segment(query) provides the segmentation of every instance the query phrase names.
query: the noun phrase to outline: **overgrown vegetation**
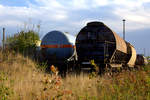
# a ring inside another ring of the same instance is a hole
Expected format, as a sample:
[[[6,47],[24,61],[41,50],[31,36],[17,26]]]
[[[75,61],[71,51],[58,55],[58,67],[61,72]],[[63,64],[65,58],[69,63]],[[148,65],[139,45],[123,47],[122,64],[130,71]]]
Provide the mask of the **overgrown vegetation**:
[[[57,68],[56,70],[54,65],[48,68],[52,70],[53,70],[53,74],[47,74],[43,71],[39,69],[40,65],[37,64],[27,57],[26,58],[19,54],[13,53],[5,53],[0,52],[0,100],[149,100],[150,98],[150,65],[145,66],[141,66],[141,70],[134,70],[130,71],[124,70],[123,71],[119,73],[115,73],[111,76],[107,73],[101,76],[97,76],[91,77],[90,75],[86,74],[82,74],[77,76],[72,74],[73,75],[67,75],[66,78],[61,78],[57,73]],[[45,64],[42,65],[45,66]]]
[[[13,35],[14,36],[8,37],[7,36],[6,42],[8,49],[14,50],[15,52],[19,52],[23,54],[32,54],[35,50],[36,46],[36,42],[39,40],[39,36],[37,32],[36,34],[36,32],[32,30],[27,30],[29,31],[22,31]]]
[[[0,72],[0,94],[1,100],[6,100],[10,97],[12,96],[13,92],[9,87],[5,85],[5,81],[7,81],[8,80],[6,75],[4,74],[6,73]]]
[[[147,56],[148,61],[150,64],[150,56]]]

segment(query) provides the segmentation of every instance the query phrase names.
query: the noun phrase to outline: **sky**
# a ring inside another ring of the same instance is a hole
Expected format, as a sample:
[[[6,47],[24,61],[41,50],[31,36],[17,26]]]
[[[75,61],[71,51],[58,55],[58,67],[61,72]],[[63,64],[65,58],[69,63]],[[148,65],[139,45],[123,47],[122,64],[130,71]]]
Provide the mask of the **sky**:
[[[85,26],[87,22],[94,21],[100,21],[107,25],[114,31],[119,35],[122,37],[122,20],[125,19],[126,21],[126,40],[130,42],[136,49],[138,53],[144,53],[144,47],[145,49],[145,54],[150,56],[150,44],[149,46],[150,40],[150,0],[0,0],[0,42],[2,39],[2,28],[5,27],[7,36],[11,36],[15,33],[19,32],[23,29],[33,29],[37,31],[38,31],[37,25],[40,25],[40,35],[41,39],[47,32],[54,30],[59,30],[63,32],[68,32],[73,35],[75,35],[79,32],[81,28]]]

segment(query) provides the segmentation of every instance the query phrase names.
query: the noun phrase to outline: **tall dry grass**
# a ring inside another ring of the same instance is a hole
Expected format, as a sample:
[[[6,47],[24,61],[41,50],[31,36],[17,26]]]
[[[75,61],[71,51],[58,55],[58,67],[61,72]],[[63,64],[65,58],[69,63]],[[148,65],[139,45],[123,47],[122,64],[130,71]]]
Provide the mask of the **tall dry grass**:
[[[67,75],[66,78],[62,78],[59,76],[55,74],[48,74],[43,71],[40,70],[37,63],[33,61],[27,57],[26,58],[19,54],[11,53],[4,53],[0,52],[0,100],[149,100],[150,98],[150,65],[143,67],[139,70],[127,71],[123,71],[119,73],[115,73],[111,76],[107,74],[105,74],[101,76],[93,76],[92,78],[90,74],[85,74],[77,75],[73,74],[71,75]]]

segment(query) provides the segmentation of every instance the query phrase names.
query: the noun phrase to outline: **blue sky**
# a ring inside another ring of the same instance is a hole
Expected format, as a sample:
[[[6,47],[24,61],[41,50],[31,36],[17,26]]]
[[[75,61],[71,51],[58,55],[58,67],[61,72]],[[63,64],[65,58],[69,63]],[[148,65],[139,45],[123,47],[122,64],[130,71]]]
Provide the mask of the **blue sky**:
[[[130,42],[134,45],[138,52],[139,53],[143,53],[143,48],[146,48],[146,55],[150,55],[150,44],[149,46],[150,40],[150,0],[0,0],[0,33],[3,33],[2,32],[2,28],[5,27],[7,35],[12,35],[17,32],[21,30],[25,27],[27,28],[31,27],[37,30],[36,25],[40,24],[41,28],[40,29],[40,37],[44,36],[47,32],[54,30],[60,30],[64,32],[69,32],[69,33],[74,35],[78,33],[79,32],[81,28],[85,26],[87,22],[95,20],[104,22],[107,25],[122,37],[122,19],[126,19],[126,40]],[[2,34],[1,34],[0,38],[0,42],[2,38],[1,39]]]

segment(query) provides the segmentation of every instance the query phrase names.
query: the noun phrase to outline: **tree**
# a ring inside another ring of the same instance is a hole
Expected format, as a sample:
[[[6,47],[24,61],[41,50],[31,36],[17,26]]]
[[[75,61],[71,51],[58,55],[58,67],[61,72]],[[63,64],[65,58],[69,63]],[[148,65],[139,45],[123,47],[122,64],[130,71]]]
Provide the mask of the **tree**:
[[[30,53],[34,51],[36,47],[36,41],[40,40],[39,39],[39,37],[38,33],[35,32],[31,30],[30,30],[26,32],[24,31],[22,31],[13,35],[12,37],[7,37],[6,42],[8,46],[8,48],[17,52],[24,53]]]

